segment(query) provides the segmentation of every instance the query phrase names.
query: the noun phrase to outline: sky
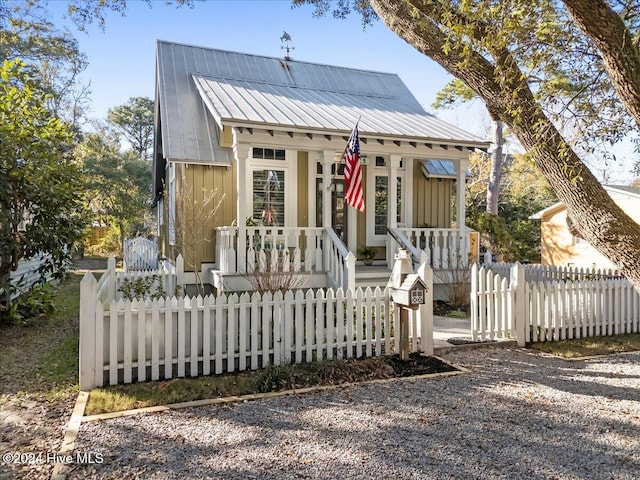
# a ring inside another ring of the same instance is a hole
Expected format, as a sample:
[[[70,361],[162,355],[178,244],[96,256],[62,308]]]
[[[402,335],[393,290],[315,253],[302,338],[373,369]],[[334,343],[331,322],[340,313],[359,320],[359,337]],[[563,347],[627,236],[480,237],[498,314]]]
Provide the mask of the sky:
[[[89,65],[83,75],[83,81],[90,83],[91,99],[89,118],[106,119],[108,109],[125,103],[130,97],[145,96],[154,99],[155,71],[155,40],[162,40],[274,57],[285,56],[280,38],[285,31],[292,37],[290,57],[297,60],[364,69],[398,74],[426,110],[451,123],[490,140],[490,124],[481,101],[477,100],[452,110],[434,111],[431,106],[438,92],[452,77],[437,64],[407,44],[380,22],[363,29],[358,16],[354,14],[343,20],[335,19],[330,15],[314,19],[311,5],[292,8],[290,0],[212,0],[196,3],[194,8],[167,6],[165,0],[152,0],[151,8],[142,0],[129,0],[125,16],[109,12],[104,32],[95,24],[89,25],[86,32],[80,32],[65,16],[67,2],[63,0],[49,0],[48,5],[51,20],[60,27],[67,27],[78,40],[80,48],[87,56]],[[609,183],[629,184],[630,147],[627,143],[614,149],[616,156],[628,161],[609,166]],[[519,151],[518,146],[511,146],[511,151]],[[593,169],[597,177],[602,174]]]
[[[84,80],[91,83],[92,99],[89,116],[93,118],[105,118],[109,108],[125,103],[130,97],[141,96],[154,97],[155,40],[163,40],[280,58],[285,55],[280,38],[285,31],[292,37],[290,57],[297,60],[394,73],[399,75],[425,109],[429,111],[437,93],[452,77],[437,64],[411,47],[379,22],[364,29],[357,14],[341,21],[332,17],[314,18],[312,6],[292,8],[290,0],[220,0],[197,3],[193,8],[168,6],[162,1],[154,1],[150,9],[144,1],[129,0],[125,17],[109,12],[104,32],[96,25],[90,25],[86,33],[80,32],[65,18],[66,2],[61,0],[50,0],[48,6],[52,21],[61,26],[67,26],[78,40],[82,51],[88,56],[89,65],[83,76]],[[483,118],[483,109],[480,101],[460,110],[437,113],[440,117],[485,137],[488,124]],[[476,111],[472,114],[476,119],[469,119],[469,111]]]

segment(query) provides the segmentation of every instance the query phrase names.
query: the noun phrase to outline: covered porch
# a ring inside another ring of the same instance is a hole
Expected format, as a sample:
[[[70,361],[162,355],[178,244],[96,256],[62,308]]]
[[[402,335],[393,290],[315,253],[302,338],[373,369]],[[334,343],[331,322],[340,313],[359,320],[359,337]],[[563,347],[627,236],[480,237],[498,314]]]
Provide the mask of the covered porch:
[[[342,152],[348,137],[296,132],[281,132],[250,128],[232,127],[228,133],[228,145],[232,148],[236,193],[235,212],[236,224],[215,227],[215,264],[209,269],[212,286],[220,290],[243,290],[247,288],[246,276],[268,268],[307,275],[308,287],[352,288],[356,286],[385,285],[398,248],[410,251],[415,263],[428,262],[432,268],[445,270],[478,257],[477,234],[465,226],[465,184],[470,146],[421,143],[361,136],[361,149],[365,212],[359,212],[345,203]],[[363,267],[361,251],[364,246],[375,252],[374,269]]]

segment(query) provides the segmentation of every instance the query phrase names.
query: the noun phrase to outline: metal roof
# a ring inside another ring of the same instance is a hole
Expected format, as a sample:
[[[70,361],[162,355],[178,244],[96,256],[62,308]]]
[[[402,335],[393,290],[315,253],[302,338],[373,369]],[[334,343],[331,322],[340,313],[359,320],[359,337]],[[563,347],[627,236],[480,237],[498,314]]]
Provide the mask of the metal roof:
[[[219,147],[214,134],[213,121],[220,125],[249,124],[274,128],[285,127],[349,133],[358,117],[361,135],[388,136],[398,140],[459,142],[486,148],[487,142],[426,112],[397,75],[260,56],[159,41],[157,45],[157,86],[164,158],[202,163],[227,163],[231,160],[229,151]]]
[[[456,178],[455,168],[452,161],[446,160],[431,159],[431,160],[422,161],[421,165],[423,173],[427,178]]]

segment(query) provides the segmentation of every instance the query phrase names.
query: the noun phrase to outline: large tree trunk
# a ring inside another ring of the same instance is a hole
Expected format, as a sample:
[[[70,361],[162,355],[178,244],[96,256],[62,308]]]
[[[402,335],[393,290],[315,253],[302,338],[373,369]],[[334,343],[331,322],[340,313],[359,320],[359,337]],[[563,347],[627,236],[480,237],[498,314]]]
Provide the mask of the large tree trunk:
[[[503,156],[503,146],[504,142],[503,131],[503,124],[499,119],[492,122],[494,148],[491,154],[491,164],[487,189],[486,204],[486,211],[490,214],[494,216],[498,215],[499,196],[500,192],[504,161]]]
[[[535,99],[518,66],[507,50],[491,51],[495,64],[491,63],[485,56],[475,53],[457,51],[455,45],[446,51],[442,47],[447,44],[445,34],[437,27],[446,15],[441,3],[427,0],[371,0],[374,9],[387,26],[414,47],[437,62],[449,72],[462,80],[484,100],[491,116],[501,120],[510,127],[521,143],[532,155],[537,166],[566,207],[569,215],[588,241],[622,270],[622,271],[640,292],[640,228],[609,196],[601,185],[544,114]],[[478,38],[491,32],[479,31],[470,33]],[[496,78],[496,72],[500,72],[500,79]]]
[[[640,51],[630,32],[626,27],[622,18],[611,7],[605,0],[563,0],[570,15],[579,27],[593,42],[600,51],[603,60],[609,77],[618,96],[628,111],[640,125]]]

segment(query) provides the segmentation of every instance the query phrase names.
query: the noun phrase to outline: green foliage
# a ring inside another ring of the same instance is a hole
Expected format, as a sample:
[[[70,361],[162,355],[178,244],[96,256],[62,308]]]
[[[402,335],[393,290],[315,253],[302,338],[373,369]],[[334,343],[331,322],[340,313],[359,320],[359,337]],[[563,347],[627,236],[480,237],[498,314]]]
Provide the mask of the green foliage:
[[[79,166],[70,153],[74,138],[70,126],[57,118],[46,106],[46,95],[40,83],[22,61],[4,61],[0,66],[0,283],[7,289],[8,273],[16,269],[19,261],[41,253],[49,254],[43,259],[38,272],[42,280],[49,274],[56,278],[61,277],[68,263],[73,244],[81,238],[85,220],[85,212],[82,203],[83,178]]]
[[[97,133],[87,134],[76,150],[76,155],[84,164],[87,181],[87,191],[86,200],[96,222],[101,225],[108,225],[116,228],[118,237],[116,245],[119,253],[124,237],[137,233],[144,224],[144,218],[150,196],[149,182],[151,177],[149,163],[140,159],[133,151],[121,152],[117,140],[104,129]]]
[[[293,372],[291,367],[287,365],[281,365],[277,366],[273,365],[269,365],[261,371],[257,373],[253,379],[253,386],[256,392],[261,393],[276,391],[287,388],[291,382]]]
[[[48,18],[47,10],[42,2],[25,1],[23,2],[10,2],[4,13],[4,22],[0,23],[0,61],[20,59],[26,63],[32,74],[40,80],[40,89],[47,94],[46,103],[47,107],[56,117],[61,118],[76,126],[81,123],[88,100],[89,88],[81,83],[79,77],[88,64],[86,56],[80,52],[78,42],[69,32],[58,30]]]
[[[487,155],[474,154],[471,158],[471,167],[472,177],[467,185],[467,224],[484,235],[483,246],[485,250],[489,250],[502,256],[504,261],[524,261],[537,262],[540,258],[540,227],[539,220],[530,220],[530,216],[557,201],[549,185],[527,155],[514,155],[511,160],[505,167],[500,195],[499,215],[496,217],[486,212],[486,189],[487,181],[486,174],[490,160]]]
[[[52,288],[49,284],[45,284],[36,286],[4,305],[0,305],[0,324],[21,324],[25,325],[30,324],[42,319],[54,312],[54,296]]]
[[[454,107],[460,104],[477,98],[477,94],[467,86],[460,79],[453,79],[442,88],[436,95],[436,99],[433,104],[433,107],[437,109]]]
[[[131,97],[126,104],[109,109],[108,114],[108,120],[126,139],[141,159],[149,160],[153,137],[154,113],[154,101],[146,97]]]
[[[152,276],[140,277],[133,279],[126,278],[119,287],[118,291],[122,294],[124,299],[131,301],[138,299],[149,299],[153,300],[158,299],[165,298],[167,295],[164,288],[161,275],[152,275]]]

